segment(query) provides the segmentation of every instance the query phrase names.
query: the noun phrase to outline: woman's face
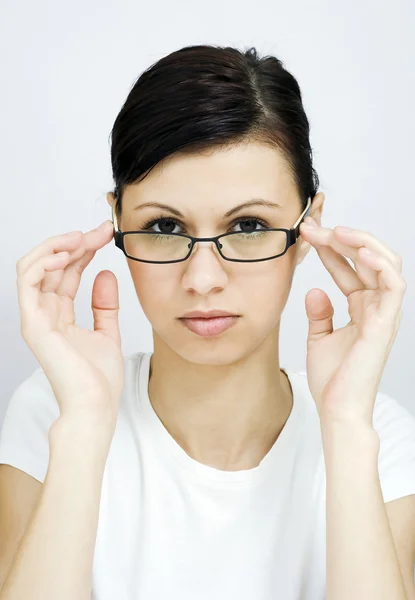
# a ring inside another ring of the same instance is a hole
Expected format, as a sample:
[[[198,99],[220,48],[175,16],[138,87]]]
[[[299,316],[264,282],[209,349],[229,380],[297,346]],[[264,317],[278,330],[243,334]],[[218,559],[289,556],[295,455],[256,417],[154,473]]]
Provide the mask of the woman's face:
[[[309,247],[301,238],[281,257],[263,262],[242,263],[227,261],[221,257],[214,243],[196,243],[191,256],[185,261],[168,264],[148,264],[126,258],[140,304],[153,329],[156,344],[164,343],[185,360],[202,364],[225,364],[234,362],[251,353],[270,336],[278,335],[280,318],[288,297],[296,265],[302,260]],[[169,219],[151,226],[150,231],[182,233],[199,237],[210,237],[225,233],[261,229],[263,221],[270,227],[291,228],[303,211],[299,198],[282,155],[276,150],[264,145],[251,142],[225,150],[193,155],[175,155],[154,168],[139,184],[127,186],[123,196],[121,220],[118,224],[121,231],[141,230],[148,221],[159,218]],[[226,310],[239,316],[232,327],[213,337],[204,337],[189,330],[179,318],[189,311],[198,310],[207,311],[214,309]],[[228,218],[223,217],[231,209],[249,200],[261,198],[277,204],[279,207],[252,206],[241,209]],[[184,216],[179,218],[171,211],[154,207],[139,208],[146,202],[157,202],[179,210]],[[113,203],[113,194],[107,194],[108,202]]]

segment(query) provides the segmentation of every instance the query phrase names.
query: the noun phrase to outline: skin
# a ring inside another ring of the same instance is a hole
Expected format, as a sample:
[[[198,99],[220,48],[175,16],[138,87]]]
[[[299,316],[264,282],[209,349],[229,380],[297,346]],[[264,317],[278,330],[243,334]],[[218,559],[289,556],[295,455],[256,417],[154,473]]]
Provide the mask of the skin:
[[[140,304],[152,327],[154,347],[150,370],[149,396],[155,411],[168,431],[190,456],[201,463],[224,471],[256,468],[278,438],[292,410],[293,398],[287,375],[280,369],[279,350],[280,320],[289,295],[295,270],[309,251],[311,245],[301,237],[282,257],[260,263],[235,263],[222,259],[213,243],[196,244],[189,260],[172,264],[146,264],[126,258]],[[178,208],[185,216],[173,232],[205,237],[242,229],[239,223],[232,223],[239,217],[262,218],[272,227],[291,228],[302,212],[300,200],[285,159],[279,151],[262,144],[250,141],[225,150],[189,155],[176,155],[156,166],[140,183],[127,186],[123,196],[123,210],[119,226],[122,231],[138,229],[149,219],[175,217],[171,212],[154,208],[132,209],[143,202],[156,201]],[[233,327],[214,338],[204,338],[190,331],[177,319],[189,310],[225,309],[241,316]],[[228,210],[253,198],[263,198],[280,204],[280,209],[257,206],[245,208],[225,220],[223,216]],[[320,225],[324,194],[320,192],[313,199],[311,215]],[[107,193],[107,201],[111,206],[114,201],[113,193]],[[152,230],[160,231],[158,223]]]

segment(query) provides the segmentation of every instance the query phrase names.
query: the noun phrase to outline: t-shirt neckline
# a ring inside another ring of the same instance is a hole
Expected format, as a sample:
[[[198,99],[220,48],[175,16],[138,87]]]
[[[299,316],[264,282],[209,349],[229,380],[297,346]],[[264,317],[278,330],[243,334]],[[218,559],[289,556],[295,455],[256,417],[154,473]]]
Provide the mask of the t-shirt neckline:
[[[234,471],[224,471],[199,462],[190,457],[167,430],[155,411],[150,401],[148,392],[151,352],[143,352],[138,366],[137,391],[138,403],[155,437],[155,443],[164,451],[166,456],[173,458],[186,472],[199,480],[232,484],[247,482],[253,483],[263,479],[270,469],[276,466],[276,462],[282,459],[290,440],[295,430],[300,411],[300,404],[301,395],[296,385],[295,373],[283,368],[289,379],[293,393],[293,406],[290,414],[283,428],[274,444],[258,465],[250,469]]]

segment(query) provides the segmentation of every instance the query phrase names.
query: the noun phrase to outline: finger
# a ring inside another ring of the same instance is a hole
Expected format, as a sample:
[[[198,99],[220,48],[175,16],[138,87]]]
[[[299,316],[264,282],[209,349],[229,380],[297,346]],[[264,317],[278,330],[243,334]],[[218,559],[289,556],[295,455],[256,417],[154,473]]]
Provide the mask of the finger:
[[[383,242],[370,233],[365,231],[335,226],[334,231],[339,240],[343,240],[349,245],[358,248],[364,246],[386,257],[395,267],[400,274],[402,271],[402,257],[396,253]]]
[[[362,263],[358,263],[357,256],[357,250],[361,247],[367,247],[385,256],[401,274],[402,270],[402,260],[400,256],[393,251],[385,244],[368,232],[337,226],[333,230],[321,227],[313,220],[308,222],[315,223],[316,227],[305,229],[306,237],[311,230],[311,236],[318,242],[325,244],[331,242],[331,246],[339,252],[352,260],[360,277],[365,282],[367,289],[377,289],[379,286],[379,281],[377,276],[369,266]],[[325,233],[314,233],[317,231],[322,231]],[[329,232],[333,232],[332,238]]]
[[[357,248],[366,247],[373,251],[378,253],[388,259],[401,274],[402,268],[402,262],[400,256],[395,253],[382,242],[369,233],[359,230],[336,226],[334,229],[335,236],[342,242],[347,241],[348,245]],[[358,259],[355,265],[360,278],[366,283],[366,287],[370,289],[382,289],[382,285],[376,272],[368,265]]]
[[[96,250],[108,243],[112,236],[113,229],[107,227],[108,220],[98,227],[84,234],[81,233],[81,237],[77,236],[77,242],[70,250],[70,259],[64,270],[58,270],[46,274],[40,286],[40,291],[57,293],[59,289],[62,289],[64,294],[68,295],[74,299],[76,295],[82,273],[95,254]],[[80,259],[83,268],[79,273],[79,279],[73,276],[78,274],[79,263]],[[63,289],[61,286],[66,279],[73,281],[71,285],[64,284]],[[86,262],[82,259],[85,254],[88,256]],[[68,294],[67,289],[73,290]]]
[[[336,284],[346,297],[356,290],[365,289],[365,285],[359,277],[357,272],[353,268],[343,255],[341,255],[331,248],[322,246],[315,249],[316,250],[321,260]]]
[[[43,279],[40,284],[40,292],[55,292],[59,286],[64,274],[64,269],[58,269],[54,271],[46,271]]]
[[[22,327],[28,315],[41,308],[41,289],[42,283],[49,272],[53,273],[59,271],[62,277],[70,259],[70,250],[73,249],[77,252],[84,252],[83,246],[86,239],[90,245],[93,239],[99,237],[98,228],[83,235],[82,232],[75,232],[75,235],[67,235],[57,236],[42,243],[29,253],[19,260],[16,266],[17,277],[18,300],[21,311]],[[67,250],[59,254],[59,250],[63,246]],[[105,229],[105,222],[101,228],[102,235]],[[112,224],[111,222],[111,236],[113,231]],[[80,247],[80,239],[84,240]],[[54,281],[59,281],[58,275]],[[35,255],[39,257],[34,261]],[[81,239],[79,233],[84,236]]]
[[[378,311],[380,316],[388,322],[395,322],[401,309],[402,302],[407,286],[406,282],[387,258],[375,252],[368,255],[363,248],[359,250],[363,260],[379,273],[379,278],[382,282],[382,291],[380,299]]]
[[[52,237],[43,242],[34,248],[24,256],[20,258],[16,265],[16,270],[19,277],[26,273],[30,266],[34,264],[41,257],[64,251],[70,251],[79,245],[81,231],[75,231],[72,232]]]
[[[351,247],[360,248],[358,247],[364,246],[368,247],[372,250],[379,253],[389,259],[400,273],[402,270],[402,258],[382,241],[377,238],[372,234],[362,230],[354,229],[342,226],[336,226],[333,230],[339,240]],[[304,225],[315,225],[310,229],[325,229],[331,231],[330,229],[319,226],[317,222],[309,216],[303,221]]]
[[[329,298],[325,292],[318,288],[314,288],[306,294],[305,301],[306,313],[308,318],[309,324],[307,343],[311,343],[320,339],[333,332],[333,324],[334,308]]]
[[[40,307],[40,284],[44,277],[46,272],[64,268],[69,259],[69,252],[61,252],[54,254],[40,257],[25,273],[17,277],[18,301],[21,311],[23,320],[30,314]]]
[[[339,241],[333,230],[329,228],[323,228],[323,227],[304,228],[302,232],[303,237],[318,250],[319,248],[323,248],[331,247],[337,253],[351,260],[358,273],[360,279],[368,289],[377,289],[379,285],[377,273],[370,269],[369,265],[359,262],[358,248],[353,247]],[[354,289],[360,289],[360,286],[356,288]]]
[[[80,240],[79,236],[83,236],[89,244],[90,237],[95,238],[97,230],[106,231],[109,235],[109,231],[113,232],[113,225],[111,221],[104,221],[99,227],[84,234],[80,231],[72,232],[52,237],[46,240],[37,246],[19,260],[16,265],[16,269],[19,276],[24,274],[32,264],[41,257],[62,251],[70,251],[75,249],[79,246]],[[111,229],[108,225],[111,224]]]
[[[368,265],[361,260],[361,257],[357,257],[355,265],[356,271],[361,281],[365,284],[365,288],[368,289],[376,290],[380,288],[380,284],[379,280],[378,273],[375,271]]]
[[[57,290],[58,296],[66,296],[73,300],[74,300],[77,294],[82,276],[83,273],[86,267],[92,260],[96,254],[96,250],[91,250],[84,253],[84,255],[74,262],[68,265],[66,269],[63,277]]]
[[[68,297],[72,300],[74,300],[78,291],[82,275],[86,267],[92,260],[96,254],[97,250],[106,245],[113,236],[113,228],[108,230],[105,237],[100,238],[99,228],[97,228],[96,233],[97,235],[97,239],[87,244],[87,248],[84,253],[78,259],[73,261],[67,268],[57,291],[59,295]],[[110,234],[108,239],[108,233]]]
[[[87,251],[79,259],[74,261],[69,257],[68,263],[64,269],[59,269],[55,271],[46,273],[44,278],[41,283],[40,291],[56,293],[60,295],[65,295],[74,299],[78,289],[82,273],[86,267],[95,255],[97,251]]]
[[[305,221],[300,225],[302,235],[309,243],[316,247],[319,246],[330,246],[337,252],[345,256],[355,262],[357,259],[357,255],[358,249],[351,246],[345,242],[343,243],[334,236],[334,230],[332,229],[319,226],[313,227],[307,227]]]
[[[118,318],[119,310],[119,301],[118,282],[116,277],[112,271],[105,270],[98,273],[93,284],[91,306],[93,312],[94,322],[94,331],[100,331],[109,336],[116,341],[119,346],[121,342]]]
[[[397,269],[400,273],[402,270],[402,259],[400,255],[395,252],[384,243],[369,232],[358,229],[352,229],[348,227],[338,226],[332,229],[318,225],[314,219],[307,217],[301,225],[305,225],[304,230],[306,234],[315,230],[320,231],[334,231],[335,235],[339,242],[351,248],[359,249],[360,247],[365,246],[375,252],[378,252],[387,258]],[[307,227],[310,223],[315,225],[315,227]],[[348,258],[353,258],[353,254]]]

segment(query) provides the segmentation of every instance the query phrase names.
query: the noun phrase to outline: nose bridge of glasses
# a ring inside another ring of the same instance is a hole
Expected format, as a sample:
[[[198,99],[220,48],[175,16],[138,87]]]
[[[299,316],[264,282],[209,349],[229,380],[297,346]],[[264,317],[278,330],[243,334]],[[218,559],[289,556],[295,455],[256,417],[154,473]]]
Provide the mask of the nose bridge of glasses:
[[[217,244],[218,244],[221,249],[222,245],[218,239],[221,236],[216,236],[214,237],[194,237],[193,240],[193,245],[191,253],[191,255],[193,255],[197,246],[200,244],[210,244],[210,249],[214,251],[214,253],[215,253],[219,254]]]

